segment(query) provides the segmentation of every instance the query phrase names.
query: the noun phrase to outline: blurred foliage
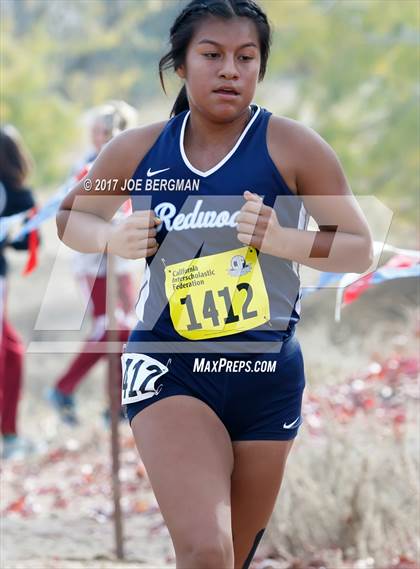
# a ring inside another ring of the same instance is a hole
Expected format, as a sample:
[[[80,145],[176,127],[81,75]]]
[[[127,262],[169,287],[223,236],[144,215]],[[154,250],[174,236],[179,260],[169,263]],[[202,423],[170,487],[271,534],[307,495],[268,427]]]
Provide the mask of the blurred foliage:
[[[296,2],[265,0],[264,4],[275,27],[273,54],[270,67],[271,75],[294,78],[297,85],[297,96],[288,114],[298,120],[303,116],[310,116],[310,125],[325,138],[338,154],[355,193],[380,196],[400,216],[412,221],[416,220],[416,199],[419,183],[419,26],[420,4],[413,0],[345,0],[300,0]]]
[[[355,194],[375,194],[408,221],[415,221],[419,173],[419,114],[418,97],[419,3],[415,0],[261,0],[275,29],[272,54],[267,77],[256,96],[272,111],[304,122],[320,133],[337,152]],[[37,165],[36,183],[41,185],[58,183],[66,171],[65,156],[80,137],[76,120],[84,110],[107,99],[124,99],[135,107],[151,105],[162,96],[157,73],[158,60],[165,53],[169,27],[186,0],[2,0],[1,85],[1,120],[14,123],[22,132],[35,158]],[[285,86],[292,87],[292,103],[288,105],[281,95]]]

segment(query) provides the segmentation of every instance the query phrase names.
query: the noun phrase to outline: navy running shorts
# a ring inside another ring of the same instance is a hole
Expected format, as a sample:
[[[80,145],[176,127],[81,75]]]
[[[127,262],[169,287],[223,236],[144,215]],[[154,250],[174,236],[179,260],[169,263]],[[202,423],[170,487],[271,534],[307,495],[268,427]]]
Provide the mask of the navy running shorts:
[[[155,402],[174,395],[186,395],[198,398],[209,406],[225,425],[232,441],[259,440],[289,440],[295,438],[302,421],[301,413],[303,392],[305,387],[304,361],[300,345],[293,330],[292,334],[284,340],[278,353],[231,354],[191,353],[146,353],[130,352],[130,336],[122,357],[123,376],[122,399],[130,424],[136,414]]]

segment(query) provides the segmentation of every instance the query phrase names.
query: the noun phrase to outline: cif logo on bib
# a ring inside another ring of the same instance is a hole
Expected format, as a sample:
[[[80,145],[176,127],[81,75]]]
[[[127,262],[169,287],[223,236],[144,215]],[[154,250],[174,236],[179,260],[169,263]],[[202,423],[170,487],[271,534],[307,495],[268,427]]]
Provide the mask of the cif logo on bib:
[[[231,260],[231,265],[228,271],[231,276],[241,276],[246,274],[251,271],[252,266],[251,263],[247,263],[244,256],[240,255],[234,255]]]

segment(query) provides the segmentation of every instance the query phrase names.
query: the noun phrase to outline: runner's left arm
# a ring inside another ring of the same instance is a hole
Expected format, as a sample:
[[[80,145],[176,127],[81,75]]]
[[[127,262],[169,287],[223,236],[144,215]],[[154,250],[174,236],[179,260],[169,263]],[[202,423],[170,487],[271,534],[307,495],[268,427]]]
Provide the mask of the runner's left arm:
[[[294,132],[291,137],[295,151],[299,157],[296,173],[297,190],[306,210],[317,221],[320,231],[310,231],[281,226],[273,209],[265,205],[256,194],[245,192],[246,202],[238,219],[244,224],[238,226],[238,237],[243,243],[252,245],[269,254],[294,261],[322,271],[333,272],[349,272],[362,273],[368,270],[373,261],[373,240],[368,223],[360,207],[351,190],[339,160],[335,152],[321,136],[311,129],[295,121]],[[253,232],[246,229],[250,226],[254,226]]]

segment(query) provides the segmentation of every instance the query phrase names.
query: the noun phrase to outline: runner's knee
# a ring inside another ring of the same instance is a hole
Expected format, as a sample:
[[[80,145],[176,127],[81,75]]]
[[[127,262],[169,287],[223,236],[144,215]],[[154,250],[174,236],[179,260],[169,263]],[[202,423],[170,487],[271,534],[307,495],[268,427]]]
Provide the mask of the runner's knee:
[[[201,537],[190,539],[189,543],[184,545],[179,553],[177,551],[177,565],[183,569],[233,569],[233,562],[234,556],[232,539],[227,533],[223,535],[215,534],[212,537],[203,532]]]

